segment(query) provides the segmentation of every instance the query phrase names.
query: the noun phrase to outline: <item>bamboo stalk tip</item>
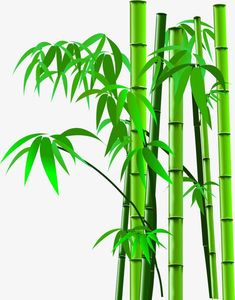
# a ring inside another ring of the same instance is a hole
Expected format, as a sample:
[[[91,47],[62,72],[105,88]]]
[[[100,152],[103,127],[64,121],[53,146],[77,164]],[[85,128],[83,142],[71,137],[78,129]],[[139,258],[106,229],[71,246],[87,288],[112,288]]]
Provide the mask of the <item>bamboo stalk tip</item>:
[[[156,13],[157,17],[158,15],[161,16],[167,16],[167,14],[166,13],[162,13],[160,12],[161,13]]]
[[[178,31],[176,30],[182,31],[182,28],[178,27],[170,27],[169,30],[172,31]]]
[[[226,7],[226,4],[214,4],[216,5],[212,5],[215,7]]]
[[[201,20],[201,17],[200,16],[196,16],[195,15],[194,20]]]

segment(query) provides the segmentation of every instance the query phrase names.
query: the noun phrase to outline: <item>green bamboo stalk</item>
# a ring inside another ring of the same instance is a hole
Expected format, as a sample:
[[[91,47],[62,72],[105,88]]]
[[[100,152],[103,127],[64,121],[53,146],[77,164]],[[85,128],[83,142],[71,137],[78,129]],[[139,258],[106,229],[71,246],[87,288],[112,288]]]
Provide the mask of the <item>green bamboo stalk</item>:
[[[151,226],[151,228],[157,228],[157,215],[156,190],[156,173],[152,169],[148,167],[147,170],[146,196],[145,211],[145,219]],[[154,281],[154,260],[155,254],[153,251],[151,254],[151,263],[150,265],[144,256],[142,262],[141,285],[141,300],[151,300],[153,291]],[[153,91],[151,98],[151,102],[154,109],[157,120],[157,125],[153,120],[152,116],[150,117],[149,134],[149,142],[159,139],[160,123],[161,102],[162,92],[162,86],[160,86]],[[155,41],[154,47],[154,51],[164,47],[165,41],[166,18],[166,14],[162,13],[158,13],[156,16]],[[150,147],[151,151],[158,157],[158,147]],[[162,58],[164,57],[164,51],[158,55]],[[153,70],[153,76],[155,72],[155,66]],[[162,65],[160,71],[162,71],[163,67]]]
[[[119,249],[119,253],[117,270],[116,287],[115,296],[115,300],[122,300],[123,293],[124,279],[125,267],[125,263],[126,257],[124,249],[123,244],[121,244]],[[128,229],[129,209],[130,205],[126,198],[123,199],[122,212],[121,227],[124,231]],[[130,167],[128,166],[125,176],[125,180],[124,193],[129,199],[130,197]]]
[[[211,184],[207,186],[206,196],[204,200],[206,218],[207,232],[206,243],[207,241],[207,249],[205,252],[205,257],[208,262],[206,266],[207,268],[208,285],[209,291],[209,296],[214,299],[218,299],[218,285],[217,272],[216,253],[215,240],[214,225],[213,208],[212,197],[212,193]],[[209,148],[208,129],[208,125],[204,117],[200,114],[201,121],[199,125],[200,127],[200,131],[199,135],[201,139],[201,151],[203,179],[203,185],[211,181],[210,158]],[[195,17],[194,20],[195,30],[196,46],[196,50],[197,54],[203,57],[203,51],[201,35],[201,17]],[[208,260],[207,254],[210,258]]]
[[[197,105],[193,97],[192,98],[193,113],[194,131],[195,137],[196,155],[197,169],[198,179],[198,183],[202,186],[204,182],[203,170],[202,151],[201,142],[200,127],[199,113]],[[201,223],[202,239],[204,251],[204,253],[206,268],[208,284],[209,297],[210,299],[212,295],[211,290],[211,284],[210,263],[209,255],[208,242],[207,221],[206,214],[201,212],[200,211]],[[205,200],[203,197],[203,207],[205,213],[206,208],[205,204]]]
[[[144,74],[140,77],[139,75],[146,62],[146,1],[134,0],[130,0],[130,49],[131,71],[131,90],[134,94],[138,93],[146,96],[146,74]],[[145,195],[145,188],[141,180],[137,165],[136,157],[134,156],[131,161],[130,182],[131,186],[130,191],[130,197],[142,215],[144,215]],[[141,271],[142,261],[142,252],[140,248],[136,252],[135,256],[131,257],[130,264],[130,300],[139,300],[140,296]],[[133,120],[131,120],[131,143],[130,150],[132,150],[139,146],[143,146],[134,124]],[[131,228],[142,225],[139,217],[131,207],[130,212],[130,222]],[[142,125],[144,130],[146,129],[146,109],[143,103],[138,100],[137,104],[140,112]]]
[[[174,95],[174,79],[170,77],[169,106],[169,145],[175,155],[169,155],[169,173],[172,183],[169,187],[169,232],[173,235],[169,235],[168,252],[169,273],[168,280],[168,300],[183,300],[183,100],[179,101],[176,103]],[[170,36],[170,45],[182,45],[183,37],[183,33],[181,28],[176,27],[169,30]],[[170,57],[171,57],[179,50],[170,51]]]
[[[223,300],[235,300],[234,271],[234,249],[233,226],[232,190],[231,153],[230,130],[230,105],[228,84],[226,84],[226,90],[218,94],[219,99],[217,105],[218,127],[219,162],[220,204],[221,232],[222,258],[222,288]],[[229,83],[228,68],[228,54],[226,30],[226,6],[221,4],[219,5],[214,5],[214,17],[215,39],[216,67],[223,73],[225,82]]]

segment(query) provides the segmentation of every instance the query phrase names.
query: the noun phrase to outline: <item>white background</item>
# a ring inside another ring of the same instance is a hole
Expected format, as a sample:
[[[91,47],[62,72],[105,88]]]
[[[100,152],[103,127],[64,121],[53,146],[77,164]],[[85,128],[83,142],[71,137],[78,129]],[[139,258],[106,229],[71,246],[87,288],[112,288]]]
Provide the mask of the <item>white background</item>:
[[[78,299],[91,300],[96,299],[109,300],[114,298],[117,257],[111,255],[112,237],[92,251],[93,244],[103,232],[120,226],[121,201],[120,195],[106,182],[91,170],[79,163],[75,166],[68,158],[70,177],[59,171],[60,197],[56,195],[49,184],[38,159],[26,188],[23,184],[24,160],[17,162],[14,168],[5,177],[6,163],[0,167],[0,300],[73,300]],[[115,41],[125,53],[129,55],[129,4],[127,0],[68,1],[43,0],[39,2],[24,0],[19,1],[4,1],[1,6],[0,26],[1,30],[0,71],[1,95],[0,124],[0,154],[1,158],[10,145],[19,138],[30,133],[39,132],[58,133],[72,127],[82,127],[95,131],[94,112],[94,103],[89,113],[85,103],[71,104],[66,100],[62,90],[58,91],[54,101],[50,104],[51,85],[45,85],[40,99],[33,92],[33,84],[29,84],[26,95],[22,94],[23,67],[13,76],[12,71],[19,57],[28,49],[41,41],[55,42],[62,39],[82,41],[93,34],[99,32],[105,33]],[[197,206],[190,208],[190,198],[185,198],[184,239],[184,299],[208,299],[200,230],[200,219]],[[168,14],[168,27],[175,26],[177,22],[199,15],[207,22],[212,23],[214,1],[162,1],[150,0],[148,4],[148,34],[149,54],[153,49],[155,12],[164,12]],[[103,157],[105,146],[82,137],[77,144],[76,150],[107,173],[108,159]],[[196,174],[190,95],[185,96],[185,165]],[[231,79],[234,75],[234,56],[235,50],[232,41],[234,34],[235,7],[233,1],[224,1],[228,6],[228,25]],[[167,228],[167,184],[159,179],[158,183],[159,227]],[[217,182],[217,129],[214,125],[214,131],[210,136],[210,143],[213,172],[211,178]],[[215,198],[214,202],[216,223],[215,227],[218,257],[218,270],[220,283],[220,237],[218,191],[214,189]],[[167,295],[167,249],[157,251],[159,265],[162,273],[165,295]],[[167,142],[167,88],[165,88],[166,96],[163,101],[166,105],[163,109],[161,125],[162,132],[161,139]],[[119,178],[120,166],[123,158],[121,155],[108,174],[120,187]],[[232,81],[231,97],[232,133],[235,134],[234,119],[235,109],[234,100],[234,86]],[[128,299],[129,295],[128,289],[129,281],[126,275],[124,300]],[[155,291],[155,299],[159,299],[159,286],[156,280]],[[128,86],[129,81],[127,74],[123,76],[123,82]],[[166,156],[162,155],[160,160],[167,166]],[[214,111],[213,120],[217,117]],[[104,133],[102,137],[108,136]]]

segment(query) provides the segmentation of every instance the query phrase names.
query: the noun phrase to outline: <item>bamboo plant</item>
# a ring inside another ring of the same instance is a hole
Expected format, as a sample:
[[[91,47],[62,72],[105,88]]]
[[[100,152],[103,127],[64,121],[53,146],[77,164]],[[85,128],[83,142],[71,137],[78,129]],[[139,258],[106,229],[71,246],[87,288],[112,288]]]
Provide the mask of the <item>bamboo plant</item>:
[[[215,6],[215,41],[217,57],[217,67],[206,64],[202,57],[201,31],[200,24],[205,24],[198,19],[185,21],[178,27],[171,28],[166,32],[166,14],[157,14],[155,46],[151,59],[147,60],[146,29],[146,0],[130,0],[130,60],[109,37],[101,33],[95,34],[82,42],[72,42],[60,41],[54,44],[43,42],[28,50],[17,63],[16,69],[27,59],[32,58],[25,72],[23,85],[24,90],[31,75],[35,73],[35,90],[40,94],[41,85],[46,79],[53,83],[52,99],[60,83],[64,87],[65,96],[69,96],[72,102],[78,93],[77,102],[86,99],[89,107],[94,104],[89,99],[96,97],[96,123],[97,135],[83,128],[71,128],[59,134],[50,135],[39,133],[29,135],[19,140],[7,151],[2,160],[4,161],[17,150],[20,150],[11,161],[8,170],[14,165],[19,158],[26,155],[25,176],[26,184],[38,153],[45,172],[55,191],[59,194],[59,186],[57,176],[57,164],[69,173],[62,153],[69,154],[74,161],[78,160],[95,171],[112,185],[122,196],[122,213],[121,228],[112,229],[102,235],[96,242],[95,246],[111,234],[116,233],[113,246],[113,253],[119,247],[115,300],[122,300],[126,257],[130,259],[130,300],[151,300],[153,296],[154,280],[154,268],[156,268],[162,296],[163,290],[161,277],[156,258],[157,246],[163,246],[157,237],[160,232],[168,234],[169,271],[168,294],[169,300],[183,300],[183,180],[193,182],[193,199],[198,190],[203,191],[205,208],[196,196],[196,201],[200,209],[204,209],[207,223],[205,234],[209,236],[206,258],[209,263],[208,276],[213,297],[217,297],[216,257],[214,244],[213,215],[211,195],[208,136],[207,128],[210,121],[204,79],[205,72],[211,73],[218,82],[215,86],[219,95],[218,112],[220,156],[220,181],[223,257],[223,298],[229,300],[234,299],[234,285],[229,285],[228,276],[233,277],[233,247],[229,240],[232,236],[232,213],[231,202],[225,203],[225,194],[231,201],[231,175],[229,163],[225,162],[225,155],[229,155],[229,126],[228,122],[229,110],[228,91],[224,90],[224,80],[228,82],[226,58],[227,50],[224,36],[225,30],[224,6]],[[123,191],[102,171],[87,160],[79,155],[70,138],[84,136],[100,141],[99,133],[108,128],[110,132],[105,148],[105,156],[110,155],[110,166],[121,150],[126,153],[121,170],[121,180],[125,176],[125,182]],[[195,131],[200,140],[197,149],[199,176],[198,181],[183,164],[183,95],[189,80],[191,85],[195,120],[200,129]],[[157,174],[169,183],[169,231],[157,227],[156,183]],[[162,84],[169,78],[169,146],[159,139]],[[169,175],[165,170],[158,159],[158,147],[169,154]],[[124,66],[130,73],[130,86],[119,84],[119,77]],[[153,78],[151,86],[152,98],[151,103],[147,96],[147,71],[153,66]],[[197,64],[191,62],[192,50],[196,38]],[[206,34],[213,35],[209,30],[203,30],[205,47],[210,55],[210,51]],[[150,127],[147,133],[146,126],[147,112],[150,118]],[[170,60],[164,59],[164,51],[170,53]],[[73,76],[70,93],[68,76]],[[195,31],[187,24],[195,22]],[[187,180],[183,176],[183,171],[188,175]],[[226,102],[225,106],[220,105],[220,101]],[[219,22],[224,25],[218,29]],[[186,34],[190,35],[189,41]],[[199,120],[200,111],[201,126]],[[105,49],[108,44],[109,50]]]
[[[226,6],[221,4],[214,6],[214,18],[216,65],[223,75],[226,83],[226,89],[225,91],[221,85],[217,86],[219,90],[218,97],[217,113],[218,117],[218,134],[219,156],[219,174],[220,204],[221,232],[222,258],[222,284],[223,298],[224,300],[235,299],[234,272],[234,250],[233,227],[232,189],[231,170],[230,120],[229,82],[228,71],[228,54],[226,30]]]

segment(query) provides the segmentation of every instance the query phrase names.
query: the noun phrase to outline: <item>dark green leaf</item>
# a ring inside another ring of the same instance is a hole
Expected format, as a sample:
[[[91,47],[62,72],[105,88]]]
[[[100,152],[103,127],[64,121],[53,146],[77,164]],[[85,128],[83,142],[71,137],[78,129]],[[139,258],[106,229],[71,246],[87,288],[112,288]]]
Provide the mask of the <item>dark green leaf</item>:
[[[80,73],[77,73],[74,77],[71,90],[71,98],[70,96],[71,102],[73,98],[75,93],[78,86],[79,79],[80,77]]]
[[[140,148],[141,147],[138,147],[128,153],[126,158],[124,162],[122,167],[120,179],[122,179],[123,175],[124,175],[125,171],[129,164],[132,158]]]
[[[97,94],[101,91],[98,89],[91,89],[93,90],[88,90],[84,92],[80,95],[76,101],[78,101],[86,97],[94,94]]]
[[[56,48],[55,46],[51,46],[48,51],[43,61],[44,65],[48,67],[52,62],[55,56],[56,52]]]
[[[118,121],[121,115],[121,113],[123,109],[125,102],[127,98],[128,91],[127,89],[124,89],[119,93],[117,101],[116,115],[117,113],[116,120]]]
[[[203,31],[203,37],[205,45],[206,48],[209,55],[211,59],[212,60],[213,60],[210,48],[210,46],[207,35],[206,30],[205,28]]]
[[[122,54],[120,50],[114,42],[108,38],[108,41],[112,50],[113,56],[114,56],[115,66],[115,71],[116,79],[117,79],[121,71],[122,65]]]
[[[97,129],[97,133],[98,133],[105,127],[112,122],[111,121],[108,117],[108,119],[106,119],[102,121]]]
[[[125,54],[122,54],[122,60],[124,64],[129,71],[130,73],[131,69],[130,62],[128,58]]]
[[[171,180],[167,173],[162,166],[159,161],[153,153],[153,152],[148,149],[150,148],[143,148],[142,153],[143,151],[143,156],[146,162],[152,170],[168,182],[171,183],[173,182]]]
[[[27,68],[25,74],[24,78],[24,82],[23,89],[25,93],[25,91],[26,85],[30,75],[32,73],[33,69],[35,66],[39,61],[38,56],[39,58],[39,53],[35,55],[32,61]]]
[[[154,140],[151,142],[147,144],[155,147],[159,147],[167,152],[172,154],[173,156],[174,154],[174,153],[170,147],[165,143],[162,141],[158,140]]]
[[[145,188],[146,184],[146,179],[145,172],[146,172],[145,168],[144,157],[143,159],[142,149],[139,149],[136,155],[137,156],[136,158],[137,166],[141,180]]]
[[[104,111],[107,100],[108,95],[106,94],[104,94],[100,96],[97,106],[96,113],[96,127],[97,129],[99,125]]]
[[[89,131],[82,128],[72,128],[67,130],[62,133],[63,136],[86,136],[94,138],[99,140],[99,138],[94,134]]]
[[[114,100],[111,96],[108,96],[107,99],[107,106],[110,119],[112,122],[114,126],[116,122],[116,104]]]
[[[182,99],[187,85],[187,84],[192,71],[192,67],[190,66],[184,69],[180,76],[178,84],[178,87],[175,93],[175,101],[178,103],[183,100]]]
[[[200,65],[202,66],[200,67],[205,69],[213,75],[218,82],[222,85],[224,89],[226,89],[225,84],[224,77],[221,71],[216,67],[212,65]]]
[[[104,34],[100,33],[99,33],[97,34],[96,34],[90,37],[83,42],[83,46],[84,44],[87,48],[88,47],[104,37]]]
[[[16,70],[23,61],[31,54],[32,54],[35,49],[35,47],[33,47],[31,48],[24,53],[19,60],[14,70],[15,73]]]

